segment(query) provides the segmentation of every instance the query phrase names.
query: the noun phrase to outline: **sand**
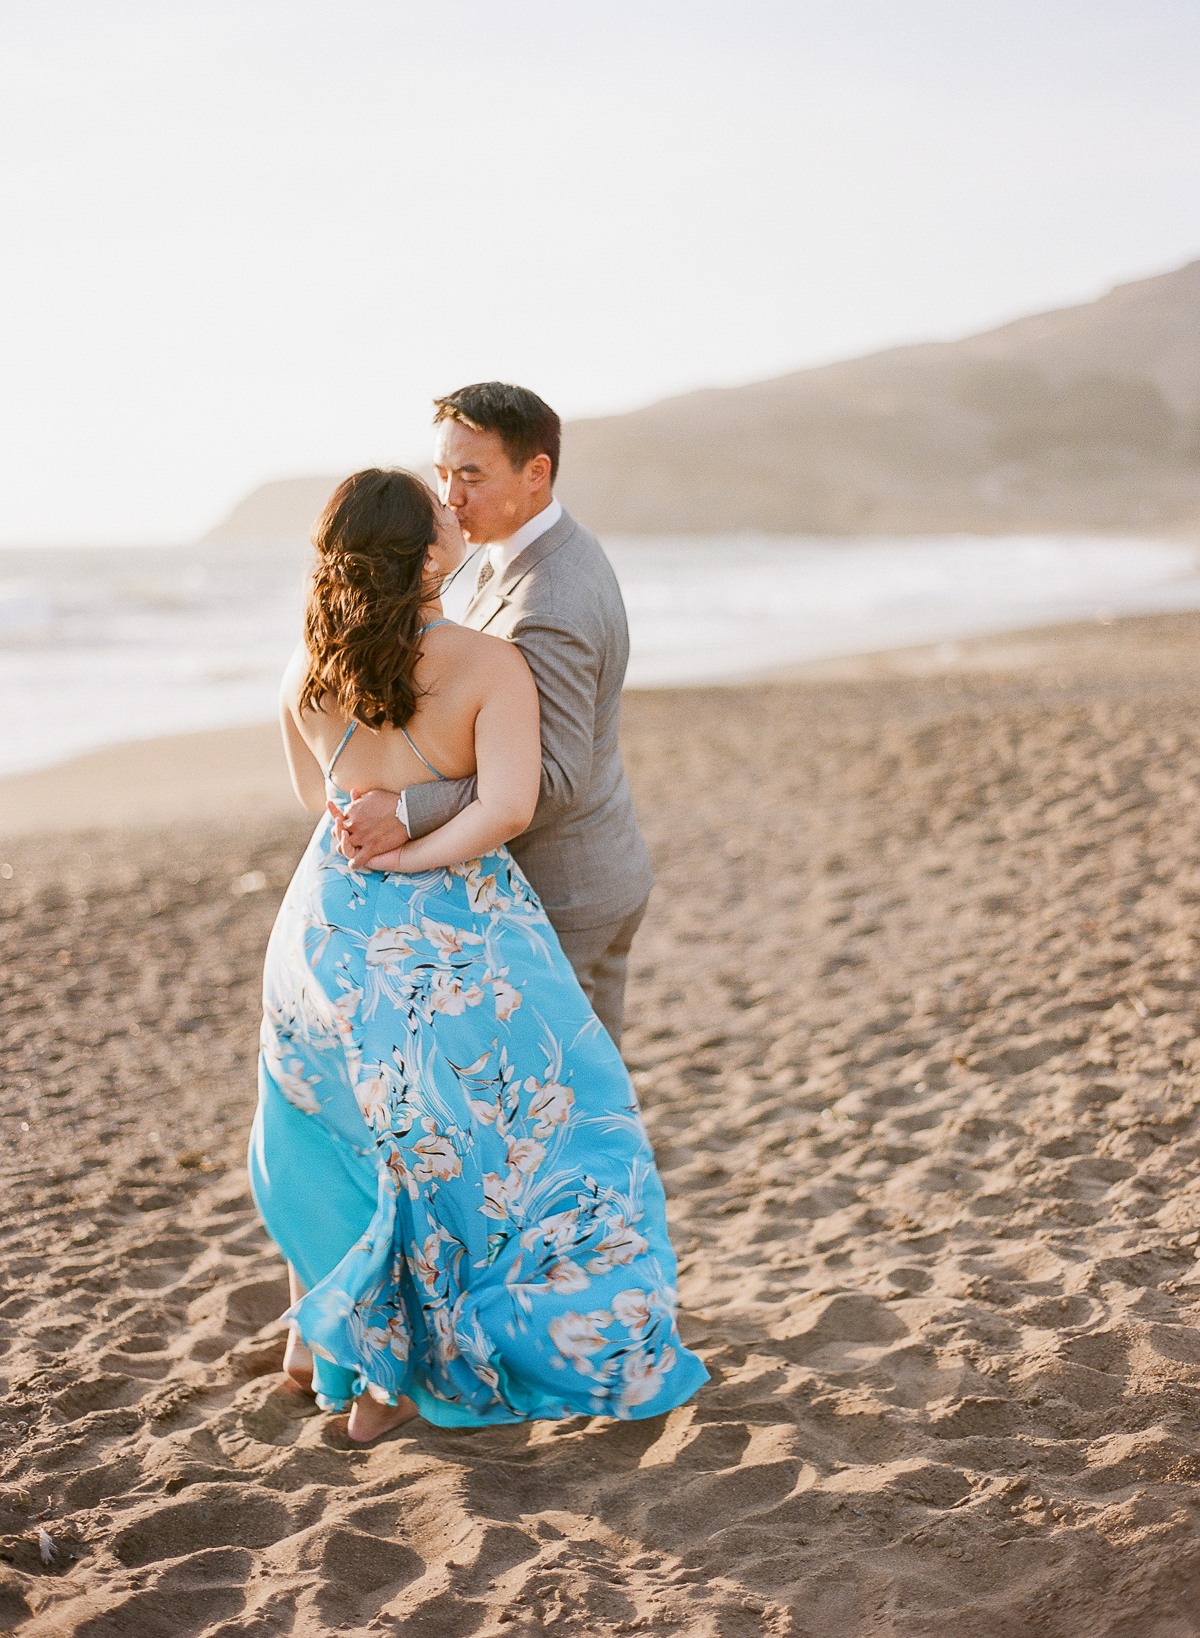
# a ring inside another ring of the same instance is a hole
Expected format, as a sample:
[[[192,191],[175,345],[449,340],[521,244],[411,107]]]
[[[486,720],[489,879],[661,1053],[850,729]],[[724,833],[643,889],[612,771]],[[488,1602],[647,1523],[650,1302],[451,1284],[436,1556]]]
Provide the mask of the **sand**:
[[[247,812],[262,818],[293,818],[297,812],[276,723],[139,741],[90,753],[51,768],[0,780],[0,840],[115,828],[138,832],[138,846],[145,831],[189,821],[236,821]]]
[[[247,1196],[241,1154],[251,1115],[260,957],[276,904],[311,822],[268,804],[255,832],[197,814],[180,779],[181,817],[69,836],[55,857],[17,836],[2,842],[4,1161],[9,1187],[0,1300],[0,1629],[27,1637],[256,1638],[277,1634],[531,1635],[628,1633],[809,1638],[1180,1638],[1200,1631],[1200,1200],[1195,987],[1200,956],[1200,618],[1176,616],[1046,632],[884,658],[752,687],[630,695],[624,738],[660,885],[634,954],[627,1049],[669,1195],[687,1338],[713,1374],[693,1403],[650,1423],[585,1420],[455,1435],[419,1423],[371,1452],[346,1448],[343,1419],[322,1416],[279,1374],[285,1282]]]

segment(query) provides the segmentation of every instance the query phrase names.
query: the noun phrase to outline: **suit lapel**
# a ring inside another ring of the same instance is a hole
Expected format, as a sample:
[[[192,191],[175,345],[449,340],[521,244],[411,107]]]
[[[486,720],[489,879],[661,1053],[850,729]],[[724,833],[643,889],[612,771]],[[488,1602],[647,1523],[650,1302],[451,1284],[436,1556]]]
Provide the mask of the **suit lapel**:
[[[509,602],[511,598],[492,591],[489,586],[485,588],[483,594],[475,598],[464,614],[464,623],[480,631],[484,630]]]
[[[575,522],[565,510],[555,525],[535,540],[498,576],[489,581],[482,591],[474,595],[464,612],[463,623],[483,631],[512,599],[512,593],[529,572],[570,538],[576,528]]]
[[[501,575],[496,590],[503,595],[510,596],[522,579],[534,568],[568,541],[577,526],[565,509],[558,522],[519,554]]]

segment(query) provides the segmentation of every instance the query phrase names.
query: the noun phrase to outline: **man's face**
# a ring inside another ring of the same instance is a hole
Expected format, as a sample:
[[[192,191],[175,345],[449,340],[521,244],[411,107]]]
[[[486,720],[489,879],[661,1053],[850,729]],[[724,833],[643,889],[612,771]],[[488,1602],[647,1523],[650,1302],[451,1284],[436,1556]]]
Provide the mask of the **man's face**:
[[[476,430],[449,419],[437,424],[434,461],[440,499],[456,513],[464,538],[472,548],[507,539],[547,502],[544,489],[538,499],[531,488],[529,467],[515,472],[497,432]]]

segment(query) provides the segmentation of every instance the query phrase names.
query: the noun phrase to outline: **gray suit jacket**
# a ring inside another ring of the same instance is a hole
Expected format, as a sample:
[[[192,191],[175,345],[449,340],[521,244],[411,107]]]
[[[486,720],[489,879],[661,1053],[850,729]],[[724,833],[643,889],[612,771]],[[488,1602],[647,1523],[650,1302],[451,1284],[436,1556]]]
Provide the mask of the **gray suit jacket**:
[[[467,606],[464,624],[516,642],[537,683],[541,713],[542,773],[540,797],[530,828],[508,845],[539,896],[556,930],[575,931],[620,921],[644,903],[654,882],[649,857],[637,821],[618,743],[620,696],[630,651],[626,615],[616,577],[596,538],[564,512],[558,523],[532,543]],[[475,778],[409,786],[406,795],[410,834],[417,838],[438,827],[475,798]]]

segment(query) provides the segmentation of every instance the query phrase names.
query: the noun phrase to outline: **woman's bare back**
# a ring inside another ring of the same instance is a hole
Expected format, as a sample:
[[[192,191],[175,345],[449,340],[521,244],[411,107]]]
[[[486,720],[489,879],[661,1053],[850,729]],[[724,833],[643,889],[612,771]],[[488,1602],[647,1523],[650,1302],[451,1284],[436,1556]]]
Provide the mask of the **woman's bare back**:
[[[478,714],[489,694],[510,679],[514,652],[510,643],[450,622],[432,627],[422,639],[422,654],[414,673],[419,699],[417,710],[406,726],[412,746],[399,728],[357,729],[337,760],[336,783],[344,790],[384,789],[397,791],[436,778],[436,771],[449,780],[476,773],[475,725]],[[322,768],[326,770],[349,724],[349,718],[320,711],[297,712],[296,703],[306,661],[302,649],[291,663],[283,691],[304,742]]]

